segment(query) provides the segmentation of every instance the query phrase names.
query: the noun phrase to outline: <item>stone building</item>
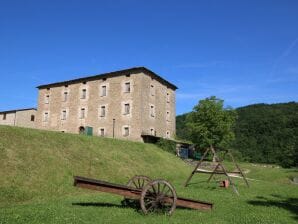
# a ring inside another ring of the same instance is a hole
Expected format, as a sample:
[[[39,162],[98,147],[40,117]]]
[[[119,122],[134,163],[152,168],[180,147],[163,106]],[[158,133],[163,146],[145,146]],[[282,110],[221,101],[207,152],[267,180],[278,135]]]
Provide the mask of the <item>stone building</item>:
[[[74,133],[87,132],[94,135],[139,141],[143,141],[143,136],[156,136],[166,138],[173,138],[175,135],[175,91],[177,87],[159,76],[145,67],[138,67],[129,69],[92,76],[71,80],[38,86],[39,92],[36,122],[36,128]]]
[[[26,109],[22,109],[5,111],[1,111],[0,114],[0,125],[6,125],[24,127],[33,128],[35,127],[35,123],[36,109],[34,108],[28,108]]]

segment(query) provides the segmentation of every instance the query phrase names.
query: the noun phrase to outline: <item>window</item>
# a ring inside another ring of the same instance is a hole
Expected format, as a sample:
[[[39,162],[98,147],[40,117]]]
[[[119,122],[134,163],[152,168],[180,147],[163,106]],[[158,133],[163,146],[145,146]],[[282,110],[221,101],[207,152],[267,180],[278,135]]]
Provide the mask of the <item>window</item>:
[[[124,114],[130,114],[130,105],[131,104],[128,103],[124,104]]]
[[[100,111],[100,117],[105,117],[106,115],[106,106],[101,106]]]
[[[65,103],[68,99],[68,92],[65,91],[63,94],[63,100]]]
[[[105,129],[104,128],[100,128],[99,135],[103,137],[105,136]]]
[[[48,122],[49,114],[50,113],[46,112],[44,114],[44,122]]]
[[[154,105],[150,105],[150,117],[155,117],[155,110]]]
[[[155,136],[155,133],[154,128],[151,128],[150,130],[150,134],[153,136]]]
[[[3,120],[6,120],[6,113],[4,113],[3,116]]]
[[[80,118],[83,119],[85,118],[85,108],[81,108],[80,113]]]
[[[170,138],[170,132],[168,130],[166,133],[166,138]]]
[[[66,120],[67,112],[66,110],[63,110],[61,115],[61,119],[64,120]]]
[[[129,93],[131,91],[130,82],[126,82],[124,88],[124,92]]]
[[[49,104],[49,100],[50,96],[48,95],[46,95],[45,98],[45,104]]]
[[[101,86],[101,96],[106,96],[107,94],[107,86],[105,85],[103,86]]]
[[[30,120],[33,122],[35,120],[35,116],[33,115],[32,114]]]
[[[79,129],[79,134],[85,134],[85,127],[84,126],[80,126]]]
[[[150,87],[150,92],[151,96],[154,96],[155,94],[155,90],[154,85],[151,84]]]
[[[125,126],[127,127],[124,127],[124,131],[123,136],[129,136],[129,127]]]
[[[170,101],[170,94],[168,92],[166,95],[166,100],[168,104]]]
[[[87,94],[87,90],[86,89],[82,89],[81,95],[81,99],[86,99]]]
[[[170,112],[168,110],[166,113],[166,120],[169,121],[170,121]]]

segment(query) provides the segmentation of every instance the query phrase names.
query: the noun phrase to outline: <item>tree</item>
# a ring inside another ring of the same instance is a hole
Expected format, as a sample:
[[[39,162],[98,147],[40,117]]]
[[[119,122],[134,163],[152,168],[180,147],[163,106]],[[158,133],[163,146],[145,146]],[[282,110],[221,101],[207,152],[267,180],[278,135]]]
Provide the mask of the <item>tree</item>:
[[[244,160],[251,162],[264,163],[273,163],[278,164],[284,167],[298,166],[298,102],[288,102],[290,103],[267,104],[256,104],[238,108],[236,109],[238,116],[235,126],[235,141],[233,141],[232,148],[233,148],[240,152]]]
[[[197,145],[202,148],[211,147],[226,147],[234,138],[234,133],[232,129],[235,122],[237,116],[236,111],[230,108],[224,108],[224,101],[215,97],[216,96],[212,96],[201,101],[194,107],[192,112],[187,115],[186,121],[186,125],[190,132],[190,136],[192,141]]]

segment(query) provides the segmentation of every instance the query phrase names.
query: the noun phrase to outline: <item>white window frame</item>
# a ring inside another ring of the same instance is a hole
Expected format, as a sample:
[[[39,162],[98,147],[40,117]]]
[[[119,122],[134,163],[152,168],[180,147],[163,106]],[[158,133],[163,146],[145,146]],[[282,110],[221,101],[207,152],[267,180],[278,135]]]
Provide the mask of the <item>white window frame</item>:
[[[81,88],[80,95],[80,99],[82,100],[86,100],[87,98],[87,88]]]
[[[49,104],[50,98],[50,94],[46,94],[45,97],[45,101],[44,99],[45,104]]]
[[[105,137],[106,135],[106,131],[105,127],[99,127],[98,131],[98,135],[101,137]],[[103,136],[102,133],[102,129],[103,131]]]
[[[108,96],[108,90],[109,86],[106,82],[105,84],[101,84],[100,87],[99,93],[100,97],[104,97]],[[103,95],[104,91],[103,90],[105,86],[105,95]]]
[[[44,111],[43,114],[43,122],[48,122],[49,120],[49,113],[50,115],[49,111]]]
[[[130,126],[128,125],[124,125],[122,128],[122,133],[123,137],[127,137],[131,135],[131,133]],[[128,134],[126,134],[126,130],[128,130]]]
[[[150,127],[150,135],[155,136],[156,134],[155,129],[152,127]]]
[[[155,118],[156,115],[155,110],[155,105],[151,104],[149,104],[149,117],[151,118]]]
[[[123,107],[124,113],[122,114],[127,115],[131,113],[131,108],[130,103],[124,103],[124,109]]]
[[[121,87],[120,92],[121,90],[121,95],[127,95],[133,92],[133,83],[134,85],[133,79],[129,78],[131,79],[125,79],[122,81],[121,82]],[[128,84],[130,85],[127,85]]]
[[[63,96],[62,94],[63,100],[63,102],[67,102],[68,101],[69,93],[68,91],[63,91]]]
[[[150,94],[151,96],[155,96],[155,87],[153,83],[151,83],[150,86]]]
[[[122,101],[121,104],[121,114],[125,117],[130,117],[132,116],[133,108],[133,102],[132,100],[128,100],[126,101]],[[126,107],[127,103],[129,106],[128,105],[129,111],[125,110],[127,109],[127,105]],[[127,113],[128,112],[130,113]]]
[[[61,112],[61,120],[63,120],[63,121],[67,120],[68,114],[68,110],[67,109],[63,109]],[[64,112],[65,112],[65,113],[64,114]]]
[[[166,132],[166,138],[169,139],[170,139],[170,131],[168,129]]]
[[[169,103],[170,103],[170,93],[168,92],[166,92],[166,102]]]
[[[170,111],[167,110],[166,113],[166,121],[168,121],[169,123],[171,115]]]
[[[107,116],[107,106],[105,105],[101,105],[99,109],[99,115],[102,119],[103,118]]]
[[[125,82],[124,83],[124,93],[131,93],[131,81],[127,81]]]
[[[87,108],[85,107],[80,107],[79,110],[79,119],[86,119],[87,115]],[[81,115],[83,115],[82,112],[83,110],[84,112],[84,116]]]

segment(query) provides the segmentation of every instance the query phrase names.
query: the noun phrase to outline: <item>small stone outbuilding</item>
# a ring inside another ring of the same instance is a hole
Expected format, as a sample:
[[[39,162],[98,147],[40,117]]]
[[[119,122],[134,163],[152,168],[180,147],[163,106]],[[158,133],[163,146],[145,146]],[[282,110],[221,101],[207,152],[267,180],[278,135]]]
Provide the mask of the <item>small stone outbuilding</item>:
[[[36,108],[27,108],[25,109],[21,109],[4,111],[0,111],[0,125],[6,125],[24,127],[31,128],[35,128],[35,124]]]

